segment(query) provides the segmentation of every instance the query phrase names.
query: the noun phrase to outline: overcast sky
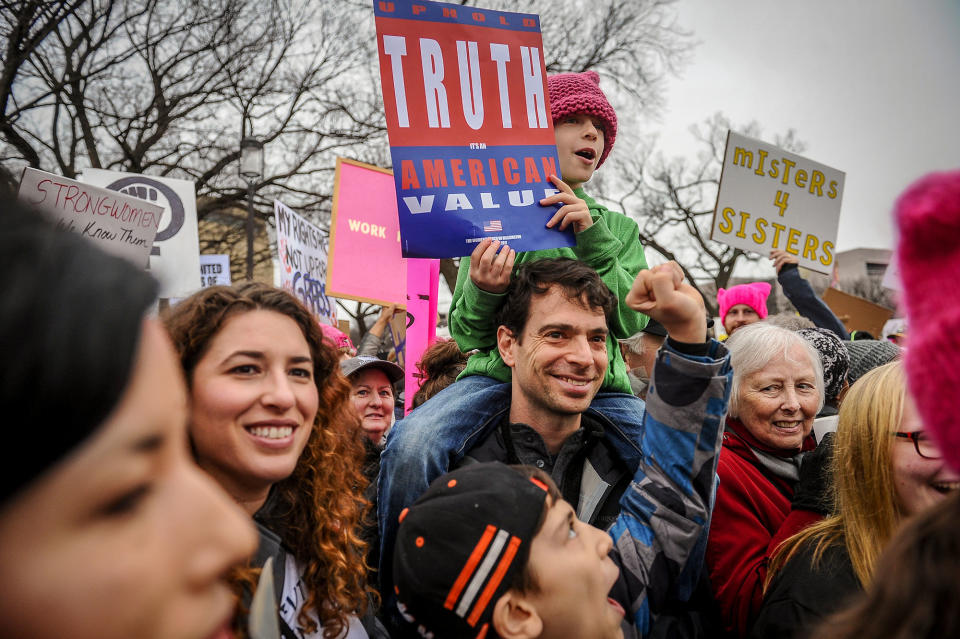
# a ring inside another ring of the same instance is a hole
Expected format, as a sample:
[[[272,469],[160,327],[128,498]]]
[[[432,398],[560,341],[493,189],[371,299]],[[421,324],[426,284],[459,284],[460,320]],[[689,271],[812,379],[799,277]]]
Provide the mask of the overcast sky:
[[[960,0],[809,0],[801,3],[776,0],[678,0],[680,25],[692,31],[697,44],[689,65],[671,82],[660,131],[659,149],[668,155],[687,154],[695,147],[687,128],[721,110],[736,124],[757,120],[763,130],[763,138],[772,144],[774,135],[793,127],[806,146],[803,156],[846,172],[838,241],[839,251],[858,247],[893,248],[893,232],[889,214],[896,196],[917,177],[934,170],[960,168]]]

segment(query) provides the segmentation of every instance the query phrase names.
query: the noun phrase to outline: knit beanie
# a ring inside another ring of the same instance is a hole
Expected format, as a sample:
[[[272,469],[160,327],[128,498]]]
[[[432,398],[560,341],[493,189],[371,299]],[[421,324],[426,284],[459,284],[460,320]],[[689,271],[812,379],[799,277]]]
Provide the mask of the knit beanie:
[[[822,328],[803,328],[796,332],[813,346],[818,352],[823,369],[825,393],[825,401],[834,402],[842,389],[849,370],[849,356],[841,339],[832,331]]]
[[[583,113],[598,118],[603,122],[604,136],[604,147],[596,168],[603,164],[613,147],[617,131],[617,118],[614,110],[599,86],[600,77],[595,71],[588,71],[581,73],[565,73],[549,76],[547,80],[552,119],[554,124],[564,116]]]
[[[844,345],[849,355],[850,366],[848,374],[848,380],[851,385],[858,379],[874,368],[878,367],[894,360],[901,352],[899,347],[888,340],[876,340],[863,339],[852,341],[845,341]]]
[[[766,282],[756,282],[734,286],[729,289],[720,288],[717,294],[717,300],[719,305],[721,321],[723,321],[730,308],[738,304],[744,304],[755,310],[761,319],[766,318],[768,314],[766,302],[771,290],[771,285]]]
[[[960,170],[930,174],[916,182],[902,194],[896,204],[895,215],[899,233],[897,254],[903,299],[910,328],[905,358],[909,387],[924,423],[938,441],[946,461],[955,469],[960,469],[960,421],[957,417],[960,402],[957,391],[960,386],[960,368],[957,363],[960,352],[960,299],[953,292],[960,281]]]
[[[349,336],[333,326],[323,323],[319,323],[324,340],[338,350],[342,348],[345,348],[356,354],[356,349]]]

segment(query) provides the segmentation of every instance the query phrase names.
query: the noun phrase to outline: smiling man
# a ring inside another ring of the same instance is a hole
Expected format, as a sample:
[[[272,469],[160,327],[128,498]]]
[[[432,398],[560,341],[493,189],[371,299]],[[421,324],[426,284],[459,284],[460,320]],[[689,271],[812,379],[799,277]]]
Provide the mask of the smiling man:
[[[604,430],[616,428],[605,415],[587,409],[601,387],[608,364],[607,342],[608,321],[618,302],[594,270],[576,259],[552,258],[529,263],[516,274],[498,316],[497,344],[500,356],[512,372],[509,409],[502,412],[495,427],[468,450],[461,464],[482,461],[500,461],[511,464],[527,464],[541,469],[552,477],[565,499],[576,507],[579,518],[603,529],[612,523],[619,511],[618,500],[628,485],[632,473],[615,448],[604,437]]]

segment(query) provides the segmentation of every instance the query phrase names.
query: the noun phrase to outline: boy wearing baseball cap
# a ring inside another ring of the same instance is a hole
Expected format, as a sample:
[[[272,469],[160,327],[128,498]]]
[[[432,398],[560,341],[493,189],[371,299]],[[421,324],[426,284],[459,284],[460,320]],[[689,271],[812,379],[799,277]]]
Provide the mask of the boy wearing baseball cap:
[[[610,556],[613,544],[609,534],[579,521],[548,475],[533,467],[512,467],[496,462],[468,465],[442,477],[402,516],[394,559],[398,608],[421,636],[470,638],[559,636],[576,637],[622,637],[623,606],[608,596],[621,573]]]

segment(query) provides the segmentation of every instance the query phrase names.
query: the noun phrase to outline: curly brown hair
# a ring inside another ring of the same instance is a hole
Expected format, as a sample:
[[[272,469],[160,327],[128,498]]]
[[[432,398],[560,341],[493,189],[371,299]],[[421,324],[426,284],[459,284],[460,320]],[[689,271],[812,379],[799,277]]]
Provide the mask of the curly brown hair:
[[[350,386],[340,371],[338,353],[323,342],[321,330],[307,309],[287,291],[258,283],[246,283],[231,287],[211,287],[198,292],[171,308],[164,316],[164,321],[177,349],[188,384],[192,386],[194,369],[208,349],[213,339],[230,317],[254,310],[267,310],[277,312],[293,319],[300,328],[310,349],[319,399],[319,409],[309,439],[293,473],[272,487],[269,512],[264,523],[280,536],[304,570],[303,579],[309,590],[297,621],[309,633],[317,629],[307,612],[314,609],[327,638],[340,636],[348,626],[348,615],[365,611],[369,595],[364,560],[367,545],[357,535],[358,525],[365,508],[369,506],[361,491],[364,482],[360,472],[363,457],[359,420],[349,400]],[[248,584],[252,579],[249,572],[235,575],[236,581]]]

